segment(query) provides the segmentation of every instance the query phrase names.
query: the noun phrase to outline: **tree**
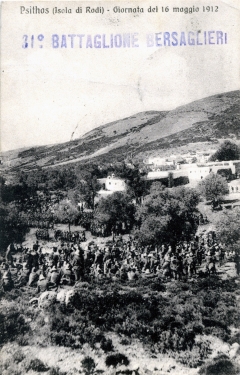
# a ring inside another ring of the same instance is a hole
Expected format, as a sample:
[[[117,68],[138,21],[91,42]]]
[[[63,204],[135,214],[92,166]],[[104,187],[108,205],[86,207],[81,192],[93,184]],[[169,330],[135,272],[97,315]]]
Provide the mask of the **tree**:
[[[114,226],[118,223],[123,222],[125,223],[130,222],[132,226],[134,219],[135,207],[133,203],[130,195],[124,192],[116,192],[111,195],[104,198],[101,198],[99,202],[94,215],[94,219],[100,224],[104,224],[108,227],[110,226]]]
[[[218,174],[210,173],[204,180],[200,181],[198,185],[198,189],[202,195],[207,199],[205,200],[209,200],[214,201],[212,200],[220,201],[224,195],[228,194],[229,192],[228,184],[225,178]]]
[[[26,234],[29,230],[26,220],[20,215],[16,207],[13,203],[6,205],[0,204],[0,237],[1,251],[6,249],[8,245],[12,242],[21,243],[23,242]]]
[[[159,183],[154,183],[150,190],[150,194],[146,196],[143,205],[137,208],[136,217],[139,224],[139,229],[135,231],[135,234],[143,244],[160,244],[166,242],[170,242],[174,244],[182,239],[190,239],[191,235],[194,234],[197,228],[197,205],[199,201],[199,194],[193,189],[182,187],[167,189]]]
[[[215,160],[222,161],[236,160],[240,159],[240,148],[234,143],[230,141],[226,140],[227,141],[224,141],[216,152],[210,157],[209,161],[217,161]]]
[[[115,353],[107,356],[105,362],[107,367],[109,367],[111,366],[115,368],[120,365],[128,366],[129,364],[130,363],[128,358],[124,354],[120,353]]]
[[[79,215],[79,211],[78,210],[70,201],[66,200],[62,200],[55,209],[54,214],[57,219],[62,222],[67,222],[69,227],[69,232],[70,230],[70,225],[77,219]]]
[[[115,166],[109,166],[108,171],[108,173],[111,172],[115,174],[120,178],[124,179],[127,183],[129,188],[129,192],[134,198],[138,198],[145,194],[146,188],[146,183],[144,179],[143,178],[145,174],[146,176],[146,172],[141,172],[140,174],[139,168],[133,165],[129,166],[124,162],[121,163],[117,163],[113,165]]]
[[[95,204],[95,198],[97,194],[97,193],[101,188],[101,184],[97,181],[98,176],[97,175],[96,168],[84,169],[76,168],[77,181],[76,188],[81,196],[87,204],[89,207],[93,209]]]
[[[216,232],[220,240],[228,246],[232,247],[236,249],[239,249],[240,243],[240,233],[239,229],[240,225],[240,208],[236,206],[233,210],[229,211],[227,210],[222,212],[216,223]]]

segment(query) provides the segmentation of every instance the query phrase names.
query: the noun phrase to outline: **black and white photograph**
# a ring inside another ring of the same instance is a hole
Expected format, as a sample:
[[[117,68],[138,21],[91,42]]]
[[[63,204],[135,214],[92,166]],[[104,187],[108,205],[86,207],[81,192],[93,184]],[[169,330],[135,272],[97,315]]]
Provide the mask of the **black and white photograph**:
[[[8,375],[240,375],[240,28],[240,4],[238,0],[53,1],[8,1],[1,1],[1,90],[0,157],[0,374]]]

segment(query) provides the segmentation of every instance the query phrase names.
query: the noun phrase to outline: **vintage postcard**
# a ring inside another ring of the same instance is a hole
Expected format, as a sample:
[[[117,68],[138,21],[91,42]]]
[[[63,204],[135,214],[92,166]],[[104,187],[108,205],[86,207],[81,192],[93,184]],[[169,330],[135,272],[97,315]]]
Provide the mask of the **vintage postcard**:
[[[0,206],[0,373],[4,375],[36,374],[59,375],[91,374],[172,375],[238,375],[240,371],[240,327],[239,314],[240,230],[240,4],[238,0],[41,1],[1,1],[1,45]]]

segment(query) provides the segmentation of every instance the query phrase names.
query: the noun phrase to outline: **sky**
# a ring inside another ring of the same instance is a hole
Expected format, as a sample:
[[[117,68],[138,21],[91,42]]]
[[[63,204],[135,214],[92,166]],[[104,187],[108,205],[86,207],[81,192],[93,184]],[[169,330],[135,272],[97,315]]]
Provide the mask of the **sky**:
[[[192,2],[179,0],[174,2],[169,0],[169,12],[161,12],[162,2],[145,1],[133,2],[116,2],[121,7],[134,7],[138,5],[144,9],[144,13],[114,13],[115,2],[49,2],[41,1],[32,3],[8,1],[2,4],[1,61],[1,151],[63,142],[75,139],[96,127],[142,111],[157,110],[170,110],[195,100],[215,94],[239,89],[239,5],[237,0],[221,1],[198,1],[199,11],[191,14],[172,12],[173,6],[192,6]],[[216,31],[220,30],[227,34],[227,44],[167,46],[147,46],[147,35],[166,32],[193,32]],[[139,47],[125,48],[86,48],[86,36],[80,49],[75,37],[73,49],[67,36],[67,47],[60,48],[62,35],[77,34],[92,35],[106,35],[106,44],[111,39],[110,34],[136,34]],[[40,8],[49,10],[48,14],[28,14],[35,4]],[[99,6],[104,6],[104,13],[85,13],[86,8],[89,4],[94,10]],[[51,14],[55,5],[60,9],[71,9],[72,13]],[[218,12],[203,12],[203,7],[210,4],[214,7],[218,5]],[[59,48],[53,48],[52,34],[60,36]],[[147,13],[148,6],[158,6],[158,12]],[[24,35],[28,35],[28,48],[22,48],[25,42]],[[82,6],[82,14],[76,13],[77,6]],[[44,35],[43,42],[37,39],[38,35]],[[32,34],[34,38],[33,46],[31,40]]]

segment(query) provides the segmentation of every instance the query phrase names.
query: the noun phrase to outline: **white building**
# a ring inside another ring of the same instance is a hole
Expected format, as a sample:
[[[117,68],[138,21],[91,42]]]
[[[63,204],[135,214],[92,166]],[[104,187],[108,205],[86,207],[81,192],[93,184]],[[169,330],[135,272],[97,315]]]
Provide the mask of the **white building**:
[[[147,180],[154,180],[168,178],[170,172],[172,176],[174,178],[184,177],[188,177],[190,183],[197,182],[205,178],[212,172],[216,174],[218,171],[223,169],[227,170],[231,170],[231,173],[234,174],[236,173],[236,169],[235,165],[233,161],[225,161],[223,162],[212,162],[201,164],[177,164],[177,169],[168,170],[166,171],[162,171],[158,170],[149,172],[147,176]]]
[[[201,152],[203,151],[197,151],[196,154],[197,162],[200,163],[204,163],[208,162],[209,158],[218,150],[212,149],[207,151]]]
[[[115,177],[115,176],[113,173],[112,175],[107,177],[106,180],[105,185],[105,189],[111,191],[115,192],[118,191],[125,191],[127,186],[126,185],[125,181],[123,179]]]
[[[156,166],[160,166],[165,165],[165,162],[166,158],[160,157],[150,157],[148,160],[148,164]]]
[[[212,162],[201,164],[193,164],[183,165],[184,169],[188,169],[188,177],[190,182],[193,181],[200,181],[200,180],[205,178],[208,174],[212,172],[216,174],[219,170],[226,169],[224,170],[231,169],[231,174],[235,174],[236,170],[235,166],[232,161],[225,161],[223,162]]]
[[[240,179],[238,179],[236,180],[231,181],[228,185],[229,187],[229,191],[230,195],[232,193],[240,193]]]
[[[99,191],[98,192],[98,196],[101,197],[108,196],[114,193],[115,192],[121,192],[126,191],[127,187],[127,186],[126,182],[122,179],[117,177],[113,174],[105,178],[98,179],[98,182],[102,185],[102,189]]]

